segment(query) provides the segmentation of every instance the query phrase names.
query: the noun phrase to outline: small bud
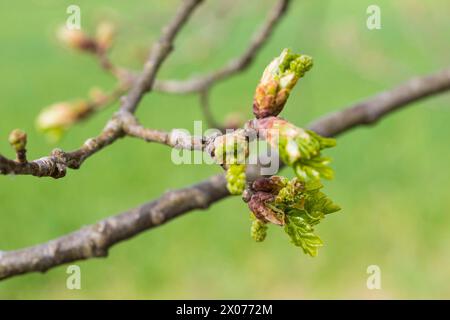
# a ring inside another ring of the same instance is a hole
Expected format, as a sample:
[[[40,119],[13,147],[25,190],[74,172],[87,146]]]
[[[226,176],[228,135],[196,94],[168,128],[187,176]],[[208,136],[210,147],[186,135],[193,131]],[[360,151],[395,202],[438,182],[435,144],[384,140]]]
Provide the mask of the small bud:
[[[276,116],[281,112],[289,96],[290,92],[297,82],[299,78],[303,77],[306,72],[311,69],[313,63],[311,57],[304,55],[293,54],[289,49],[284,49],[280,56],[274,59],[266,68],[255,92],[253,106],[253,112],[256,118],[264,118],[270,116]]]
[[[245,188],[246,182],[246,180],[245,165],[233,164],[231,164],[227,170],[226,174],[227,186],[228,191],[233,195],[239,195],[243,193]]]
[[[283,188],[280,189],[275,199],[274,204],[278,206],[279,208],[293,206],[300,208],[303,206],[304,200],[304,194],[306,190],[306,185],[297,178],[293,178],[292,180],[286,182]],[[318,186],[317,188],[319,189],[323,186],[319,183],[321,182],[316,182]]]
[[[274,148],[279,148],[280,155],[286,164],[290,165],[301,157],[310,157],[310,154],[304,154],[300,153],[297,143],[298,138],[306,141],[310,140],[310,137],[304,129],[298,127],[283,119],[276,117],[269,117],[259,120],[258,119],[257,127],[262,137]]]
[[[27,134],[23,131],[19,129],[15,129],[10,133],[9,138],[9,142],[16,152],[18,152],[25,149],[27,141]]]
[[[61,137],[65,130],[89,112],[90,109],[88,104],[83,101],[68,103],[70,102],[65,102],[57,103],[50,106],[41,111],[36,121],[37,129],[43,132],[48,133],[50,138],[57,141]]]
[[[96,33],[96,41],[99,47],[103,50],[110,48],[113,42],[115,34],[115,28],[114,24],[104,21],[106,22],[102,22],[97,26]]]
[[[97,45],[96,41],[89,37],[86,33],[79,29],[69,29],[63,25],[58,31],[58,39],[63,43],[69,47],[74,49],[95,52],[97,49]]]

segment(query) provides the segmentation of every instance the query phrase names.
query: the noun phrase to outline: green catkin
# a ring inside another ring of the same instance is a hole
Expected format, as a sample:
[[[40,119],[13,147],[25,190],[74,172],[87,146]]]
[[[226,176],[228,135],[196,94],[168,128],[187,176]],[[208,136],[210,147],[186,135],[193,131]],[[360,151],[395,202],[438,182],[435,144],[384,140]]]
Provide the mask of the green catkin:
[[[267,230],[268,228],[266,223],[255,218],[252,222],[251,229],[251,236],[256,242],[260,242],[264,241],[267,235]]]

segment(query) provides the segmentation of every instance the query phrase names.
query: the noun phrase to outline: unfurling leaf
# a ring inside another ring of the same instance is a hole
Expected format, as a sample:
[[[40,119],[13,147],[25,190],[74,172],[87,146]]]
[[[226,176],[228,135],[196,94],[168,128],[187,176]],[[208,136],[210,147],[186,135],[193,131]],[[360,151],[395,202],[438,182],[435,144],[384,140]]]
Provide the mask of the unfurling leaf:
[[[336,145],[335,139],[323,137],[312,131],[300,128],[283,119],[276,117],[269,117],[257,120],[256,128],[260,129],[262,135],[273,148],[277,149],[283,162],[292,167],[297,177],[303,181],[318,180],[321,178],[329,179],[333,179],[333,172],[329,165],[331,159],[320,154],[323,149],[332,147]],[[255,127],[255,124],[250,125]]]
[[[231,165],[230,165],[226,172],[227,188],[231,194],[235,195],[239,195],[242,194],[245,188],[246,180],[245,167],[247,166],[237,164],[233,164]]]
[[[254,97],[253,108],[253,112],[256,118],[264,118],[270,116],[276,116],[281,112],[289,96],[290,92],[297,82],[312,66],[312,58],[305,55],[294,54],[288,49],[284,49],[280,56],[276,57],[266,68],[258,85]]]

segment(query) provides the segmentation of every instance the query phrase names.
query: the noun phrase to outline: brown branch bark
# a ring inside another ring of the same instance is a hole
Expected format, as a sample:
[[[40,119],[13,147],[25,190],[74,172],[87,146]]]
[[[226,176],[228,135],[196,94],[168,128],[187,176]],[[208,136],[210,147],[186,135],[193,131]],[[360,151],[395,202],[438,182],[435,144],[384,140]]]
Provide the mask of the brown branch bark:
[[[202,137],[191,136],[190,134],[182,130],[175,129],[169,132],[147,128],[142,126],[133,115],[129,114],[123,113],[123,124],[122,126],[124,131],[128,136],[142,139],[148,142],[153,142],[163,144],[174,148],[191,150],[203,150],[208,142],[206,138]]]
[[[65,263],[97,257],[106,256],[109,249],[115,244],[130,238],[144,231],[160,225],[172,219],[195,209],[203,209],[229,195],[223,175],[216,175],[194,186],[174,191],[170,191],[161,197],[137,208],[103,220],[70,234],[43,244],[15,251],[0,252],[0,279],[5,279],[13,276],[30,272],[42,272]],[[432,75],[416,78],[400,86],[377,95],[348,108],[323,117],[308,127],[325,136],[334,136],[359,126],[371,124],[400,108],[429,96],[450,90],[450,69],[446,69]]]
[[[215,119],[212,113],[211,108],[209,94],[209,90],[207,89],[199,93],[199,99],[201,110],[203,114],[205,120],[209,128],[216,128],[220,129],[220,125]]]
[[[118,215],[104,219],[93,225],[87,226],[75,232],[40,245],[20,250],[8,252],[0,252],[0,280],[16,275],[31,272],[39,271],[43,272],[58,265],[73,261],[106,256],[109,248],[116,243],[130,238],[143,231],[160,225],[184,213],[194,209],[205,209],[211,204],[223,198],[228,195],[225,179],[222,175],[217,175],[191,187],[168,192],[158,199]]]

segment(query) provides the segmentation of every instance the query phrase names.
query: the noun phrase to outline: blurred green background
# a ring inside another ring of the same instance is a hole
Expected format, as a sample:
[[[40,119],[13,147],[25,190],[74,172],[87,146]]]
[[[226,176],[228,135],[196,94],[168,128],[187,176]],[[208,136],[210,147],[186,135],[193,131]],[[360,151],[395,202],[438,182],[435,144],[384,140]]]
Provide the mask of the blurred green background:
[[[325,244],[316,258],[310,258],[292,245],[280,228],[272,227],[264,244],[254,243],[249,234],[250,223],[247,206],[237,197],[216,204],[206,211],[191,213],[112,248],[108,258],[77,262],[82,271],[82,290],[66,290],[66,265],[42,274],[30,274],[0,282],[0,298],[370,298],[450,298],[450,201],[449,146],[450,98],[447,94],[413,105],[383,120],[374,127],[357,129],[340,137],[336,148],[326,152],[334,158],[335,180],[327,183],[325,191],[344,209],[328,217],[317,229]],[[282,115],[300,126],[326,113],[346,106],[416,75],[430,73],[449,65],[450,3],[446,0],[376,1],[381,8],[382,29],[371,31],[366,28],[366,9],[373,1],[336,1],[293,1],[291,9],[249,70],[214,87],[211,101],[214,114],[222,120],[231,112],[241,112],[246,119],[251,117],[251,104],[254,88],[265,65],[285,47],[314,56],[315,66],[294,91]],[[119,64],[140,70],[148,46],[158,37],[160,29],[172,15],[179,1],[126,1],[110,0],[86,1],[37,0],[0,3],[0,153],[14,156],[6,140],[10,130],[19,127],[29,132],[29,158],[47,155],[52,147],[34,128],[34,120],[42,108],[55,102],[85,97],[92,86],[110,89],[115,81],[100,70],[92,57],[64,49],[55,39],[55,29],[67,19],[66,9],[69,4],[80,5],[82,28],[92,31],[100,20],[109,19],[118,24],[119,32],[111,58]],[[88,160],[80,171],[70,171],[64,179],[0,176],[0,250],[11,250],[43,242],[152,199],[167,190],[189,185],[220,171],[215,165],[172,165],[169,148],[126,138]],[[274,0],[242,1],[205,1],[177,39],[176,48],[159,73],[159,78],[181,78],[215,69],[244,50],[253,31],[263,21]],[[193,130],[193,121],[202,119],[197,97],[150,93],[140,105],[138,116],[146,126],[164,129],[179,127]],[[88,137],[96,135],[115,108],[117,104],[71,130],[58,145],[67,151],[76,148]],[[382,290],[368,290],[366,268],[373,263],[381,267]]]

